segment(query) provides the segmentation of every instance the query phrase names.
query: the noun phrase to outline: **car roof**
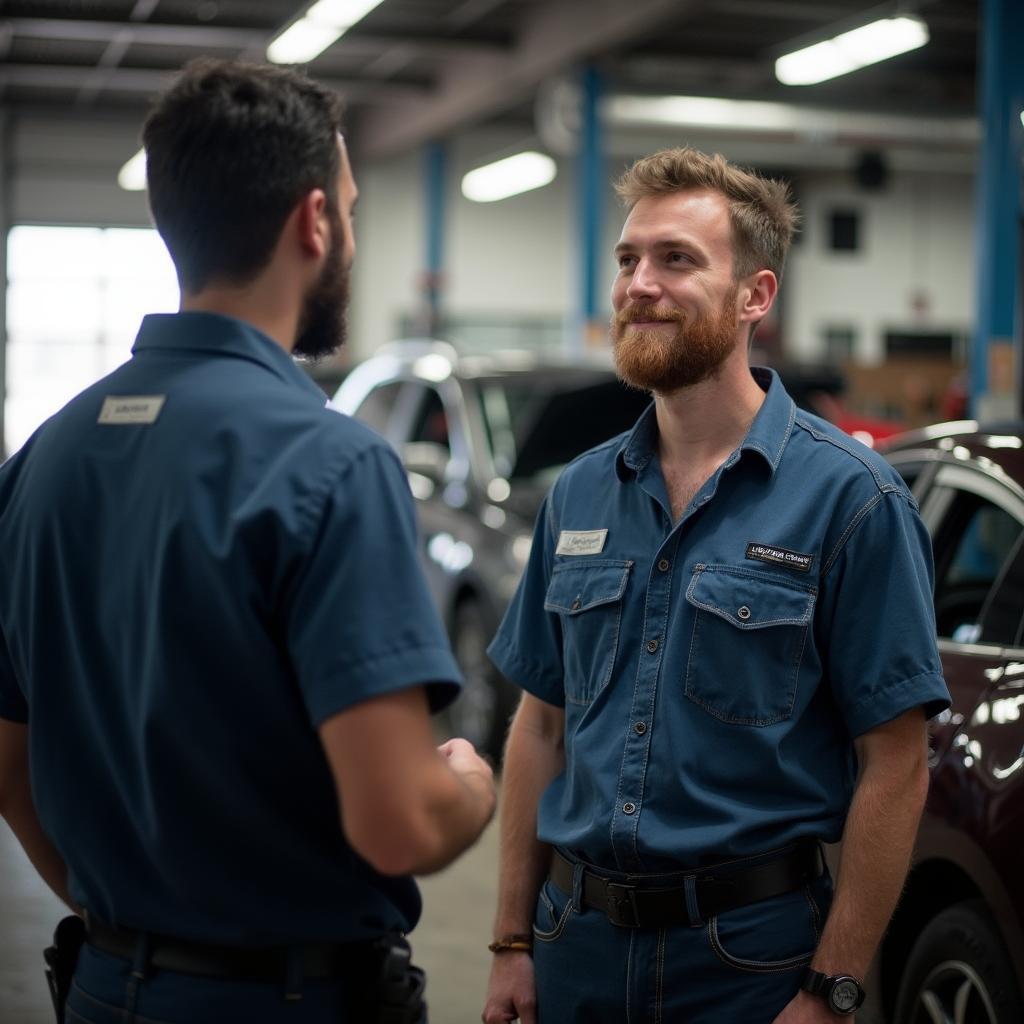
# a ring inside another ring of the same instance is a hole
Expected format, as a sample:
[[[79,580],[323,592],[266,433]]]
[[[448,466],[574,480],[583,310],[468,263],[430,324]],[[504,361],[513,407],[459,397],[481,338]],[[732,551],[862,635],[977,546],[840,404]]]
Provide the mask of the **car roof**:
[[[885,456],[898,455],[915,451],[945,451],[955,454],[966,454],[971,458],[987,460],[1000,466],[1012,478],[1024,486],[1024,420],[1012,420],[981,424],[972,420],[942,423],[897,435],[879,442],[878,449]]]

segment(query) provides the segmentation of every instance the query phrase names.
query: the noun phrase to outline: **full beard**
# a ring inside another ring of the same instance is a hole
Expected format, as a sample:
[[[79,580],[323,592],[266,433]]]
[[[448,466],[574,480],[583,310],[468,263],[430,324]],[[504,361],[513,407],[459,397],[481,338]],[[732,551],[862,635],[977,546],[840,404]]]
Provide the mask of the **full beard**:
[[[346,339],[346,314],[349,298],[349,270],[342,266],[343,253],[341,221],[339,217],[332,230],[332,244],[320,276],[305,299],[299,325],[298,335],[293,350],[295,355],[315,360],[331,354],[338,350]]]
[[[678,309],[647,304],[634,304],[614,314],[610,325],[615,363],[618,375],[625,383],[638,389],[662,393],[670,393],[702,382],[716,375],[736,347],[738,322],[735,311],[736,286],[725,297],[718,313],[691,319]],[[674,330],[635,328],[632,323],[644,320],[657,320],[676,324]]]

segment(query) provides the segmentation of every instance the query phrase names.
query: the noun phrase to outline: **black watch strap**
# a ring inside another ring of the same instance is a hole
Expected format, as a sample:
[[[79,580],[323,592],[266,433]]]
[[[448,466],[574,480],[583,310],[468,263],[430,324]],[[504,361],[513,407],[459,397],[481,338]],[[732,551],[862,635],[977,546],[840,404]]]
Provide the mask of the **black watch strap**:
[[[823,999],[833,1013],[840,1015],[851,1015],[863,1004],[865,994],[860,981],[852,976],[846,975],[829,976],[809,968],[805,974],[801,987],[810,994]]]

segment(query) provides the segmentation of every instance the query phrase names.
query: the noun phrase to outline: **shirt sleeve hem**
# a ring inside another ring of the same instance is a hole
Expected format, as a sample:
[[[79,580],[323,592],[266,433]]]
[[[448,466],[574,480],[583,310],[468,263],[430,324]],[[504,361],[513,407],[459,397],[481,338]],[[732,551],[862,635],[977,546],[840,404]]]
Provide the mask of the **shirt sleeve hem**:
[[[915,707],[922,706],[928,720],[950,707],[950,699],[944,679],[938,672],[928,671],[906,679],[881,691],[875,691],[848,711],[847,724],[853,737],[857,737]]]
[[[496,639],[487,650],[488,656],[498,669],[516,685],[548,704],[560,708],[565,706],[564,691],[560,677],[554,678],[541,667],[525,660]]]
[[[451,652],[444,647],[426,646],[403,650],[365,659],[354,665],[340,667],[336,671],[302,687],[311,719],[316,728],[328,718],[361,702],[417,686],[425,686],[432,713],[442,710],[454,701],[461,689],[461,675]]]

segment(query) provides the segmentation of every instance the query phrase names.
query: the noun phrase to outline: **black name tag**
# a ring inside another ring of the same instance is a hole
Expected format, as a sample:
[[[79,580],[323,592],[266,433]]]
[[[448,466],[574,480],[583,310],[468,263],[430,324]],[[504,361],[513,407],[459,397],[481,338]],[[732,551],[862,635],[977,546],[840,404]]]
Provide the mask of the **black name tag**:
[[[757,560],[780,565],[805,573],[810,571],[813,561],[813,555],[801,553],[771,545],[752,542],[747,545],[746,554],[747,559]]]

